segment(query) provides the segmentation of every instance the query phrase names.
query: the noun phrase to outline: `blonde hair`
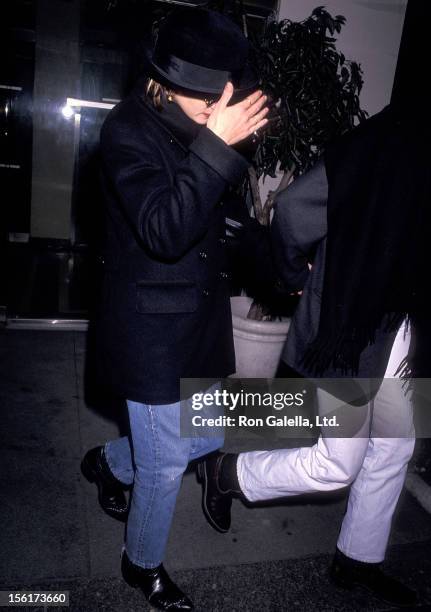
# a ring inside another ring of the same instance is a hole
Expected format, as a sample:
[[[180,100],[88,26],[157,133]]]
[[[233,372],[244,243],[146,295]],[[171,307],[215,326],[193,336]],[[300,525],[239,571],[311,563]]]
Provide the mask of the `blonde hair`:
[[[162,108],[162,102],[163,96],[167,96],[169,93],[166,87],[162,85],[150,77],[147,82],[146,89],[146,93],[147,97],[151,100],[155,108],[159,110]]]

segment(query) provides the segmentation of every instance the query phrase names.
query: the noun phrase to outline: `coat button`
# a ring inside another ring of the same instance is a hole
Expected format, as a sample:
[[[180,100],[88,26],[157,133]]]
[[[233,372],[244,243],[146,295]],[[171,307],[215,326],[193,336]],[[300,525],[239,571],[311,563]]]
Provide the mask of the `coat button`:
[[[199,252],[199,256],[202,260],[206,260],[207,258],[207,252],[205,251],[201,251]]]
[[[224,206],[224,202],[222,201],[220,201],[219,204],[220,207],[223,207]]]
[[[202,292],[203,296],[205,297],[209,297],[210,293],[207,289],[204,289]]]
[[[226,239],[224,237],[220,237],[219,240],[220,244],[225,245],[226,243]]]
[[[220,278],[224,280],[225,280],[229,278],[229,274],[223,271],[219,273]]]

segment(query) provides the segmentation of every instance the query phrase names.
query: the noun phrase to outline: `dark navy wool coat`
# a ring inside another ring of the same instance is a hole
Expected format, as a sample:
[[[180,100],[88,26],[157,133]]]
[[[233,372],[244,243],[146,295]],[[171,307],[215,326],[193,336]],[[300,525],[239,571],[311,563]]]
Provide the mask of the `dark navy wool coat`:
[[[104,260],[104,279],[101,311],[97,326],[99,372],[118,395],[131,400],[153,404],[173,403],[180,399],[180,377],[223,378],[235,370],[231,315],[226,266],[223,196],[228,187],[239,182],[247,168],[247,161],[206,127],[200,128],[174,104],[168,104],[161,113],[136,92],[109,112],[101,133],[102,178],[107,210],[107,239]]]

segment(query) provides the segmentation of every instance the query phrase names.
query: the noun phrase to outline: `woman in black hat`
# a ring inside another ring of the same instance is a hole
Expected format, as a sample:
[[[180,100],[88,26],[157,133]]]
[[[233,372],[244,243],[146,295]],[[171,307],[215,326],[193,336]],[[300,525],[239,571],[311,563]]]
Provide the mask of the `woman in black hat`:
[[[98,485],[100,505],[112,516],[127,521],[126,539],[122,559],[122,573],[129,585],[140,586],[151,604],[161,610],[190,610],[193,604],[168,577],[162,563],[181,478],[189,462],[221,447],[224,437],[180,438],[180,378],[223,378],[235,370],[230,303],[226,267],[223,197],[227,190],[241,181],[249,163],[232,147],[266,125],[266,97],[257,89],[257,80],[248,64],[248,43],[240,30],[226,16],[200,9],[184,9],[171,13],[162,26],[150,59],[151,73],[144,89],[139,89],[112,110],[101,129],[101,149],[103,164],[103,183],[107,208],[107,235],[102,312],[97,323],[98,353],[101,374],[117,394],[127,400],[131,435],[88,451],[81,466],[87,478]],[[133,485],[129,510],[123,489]],[[232,102],[234,93],[240,101]]]

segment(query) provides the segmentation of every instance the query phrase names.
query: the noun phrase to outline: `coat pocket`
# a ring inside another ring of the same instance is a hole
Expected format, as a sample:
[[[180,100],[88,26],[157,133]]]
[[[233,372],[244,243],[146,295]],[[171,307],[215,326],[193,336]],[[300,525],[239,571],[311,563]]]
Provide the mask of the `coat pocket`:
[[[180,280],[174,281],[141,281],[136,283],[136,311],[143,314],[159,314],[190,313],[196,311],[198,305],[196,285],[192,282]]]

